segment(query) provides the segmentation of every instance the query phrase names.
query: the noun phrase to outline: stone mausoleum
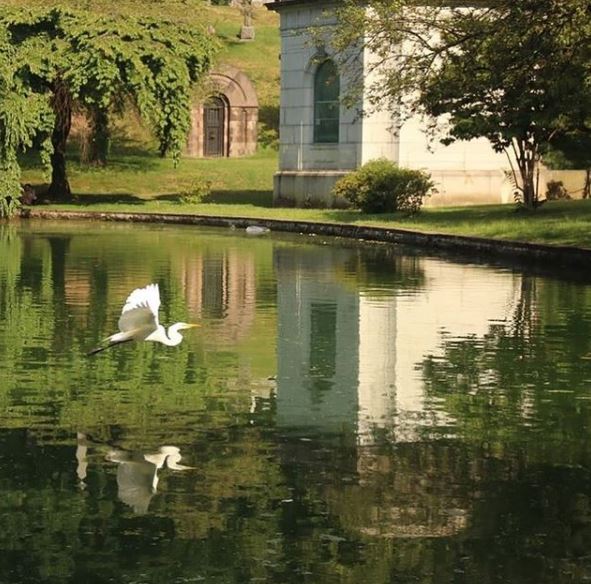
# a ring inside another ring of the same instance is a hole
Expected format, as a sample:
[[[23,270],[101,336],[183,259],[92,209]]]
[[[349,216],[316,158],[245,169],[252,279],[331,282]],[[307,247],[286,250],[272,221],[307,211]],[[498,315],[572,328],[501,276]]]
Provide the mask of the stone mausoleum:
[[[239,157],[255,153],[257,145],[258,101],[253,84],[243,72],[233,67],[229,66],[210,74],[210,96],[205,102],[195,104],[192,110],[192,127],[188,138],[186,155],[196,157]]]
[[[274,178],[274,200],[279,203],[312,204],[339,206],[330,193],[335,181],[373,158],[386,157],[402,166],[429,171],[439,192],[428,200],[429,205],[500,202],[511,202],[513,198],[511,182],[507,180],[508,162],[504,154],[495,152],[485,138],[445,146],[429,139],[425,122],[418,118],[409,119],[399,128],[394,124],[391,113],[383,110],[359,117],[358,109],[366,109],[366,103],[360,103],[358,108],[346,108],[340,98],[347,93],[347,79],[341,73],[325,47],[311,40],[308,30],[312,27],[319,27],[328,35],[336,23],[335,8],[339,3],[334,0],[276,0],[266,6],[279,13],[281,41],[280,150],[279,169]],[[373,82],[367,70],[373,56],[366,52],[357,63],[358,70],[346,73],[349,78],[363,78],[366,88]],[[581,174],[574,172],[553,173],[544,170],[542,181],[559,178],[570,188],[574,178],[578,182]]]

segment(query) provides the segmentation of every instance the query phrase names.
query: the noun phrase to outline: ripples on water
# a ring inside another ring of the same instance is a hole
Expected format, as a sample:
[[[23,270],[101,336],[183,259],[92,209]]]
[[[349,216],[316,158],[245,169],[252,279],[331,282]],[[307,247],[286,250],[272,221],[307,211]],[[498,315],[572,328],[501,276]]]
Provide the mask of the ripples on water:
[[[292,236],[253,238],[239,232],[82,224],[77,226],[26,223],[0,227],[0,517],[0,582],[291,582],[570,583],[591,580],[591,465],[589,449],[591,401],[591,293],[588,285],[570,276],[428,257],[394,247]],[[176,349],[146,344],[117,347],[90,359],[84,353],[114,330],[127,293],[150,282],[159,282],[163,301],[160,322],[199,321],[203,324]]]

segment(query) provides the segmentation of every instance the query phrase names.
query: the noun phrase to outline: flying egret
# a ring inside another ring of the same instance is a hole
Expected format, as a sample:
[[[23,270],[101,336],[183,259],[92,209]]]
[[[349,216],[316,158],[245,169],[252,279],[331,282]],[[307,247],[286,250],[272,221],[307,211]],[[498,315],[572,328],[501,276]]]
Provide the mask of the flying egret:
[[[88,352],[87,355],[92,355],[118,344],[131,341],[150,341],[159,342],[168,346],[175,346],[181,343],[183,338],[179,331],[200,326],[197,324],[178,322],[170,326],[167,332],[158,320],[158,312],[160,305],[160,296],[158,284],[150,284],[146,287],[133,290],[129,295],[124,305],[118,322],[119,332],[112,335],[103,340],[104,346],[100,346]]]

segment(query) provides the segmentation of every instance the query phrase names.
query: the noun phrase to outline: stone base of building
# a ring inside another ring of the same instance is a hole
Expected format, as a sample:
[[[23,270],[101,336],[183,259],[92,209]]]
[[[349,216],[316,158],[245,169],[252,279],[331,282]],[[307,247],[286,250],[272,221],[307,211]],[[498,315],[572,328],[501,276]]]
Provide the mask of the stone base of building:
[[[317,207],[345,207],[347,202],[333,198],[332,190],[336,182],[351,171],[279,171],[274,176],[274,184],[273,201],[276,206]]]
[[[514,202],[514,188],[511,181],[502,170],[465,171],[433,170],[430,175],[436,184],[437,192],[425,200],[425,206],[445,206],[510,203]],[[335,182],[351,171],[280,171],[274,175],[274,204],[278,206],[315,207],[347,207],[347,201],[335,199],[332,192]],[[540,177],[540,198],[544,200],[548,181],[562,181],[571,198],[580,198],[585,180],[585,171],[553,171],[543,168]]]
[[[426,206],[440,206],[508,203],[513,201],[513,187],[503,171],[499,170],[472,170],[468,171],[460,170],[451,170],[431,171],[431,177],[436,185],[437,192],[424,201]]]

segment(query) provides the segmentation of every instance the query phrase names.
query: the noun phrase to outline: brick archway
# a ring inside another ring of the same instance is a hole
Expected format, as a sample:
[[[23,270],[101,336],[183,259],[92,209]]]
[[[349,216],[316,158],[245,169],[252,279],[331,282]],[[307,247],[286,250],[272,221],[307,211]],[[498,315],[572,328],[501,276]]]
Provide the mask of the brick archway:
[[[196,157],[207,156],[222,156],[235,157],[249,155],[256,151],[257,141],[258,101],[253,84],[243,72],[233,67],[227,67],[210,74],[210,98],[204,103],[195,104],[192,110],[192,126],[187,145],[187,155]],[[212,124],[217,124],[214,131]]]

